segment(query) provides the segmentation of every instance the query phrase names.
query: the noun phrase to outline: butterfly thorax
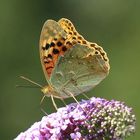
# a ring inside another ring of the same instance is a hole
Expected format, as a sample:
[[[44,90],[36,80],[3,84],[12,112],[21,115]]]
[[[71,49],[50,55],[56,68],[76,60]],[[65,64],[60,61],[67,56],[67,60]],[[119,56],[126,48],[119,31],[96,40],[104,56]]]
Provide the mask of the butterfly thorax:
[[[57,98],[61,98],[57,92],[56,92],[52,86],[48,85],[44,86],[41,90],[42,91],[44,95],[50,97],[52,95]]]

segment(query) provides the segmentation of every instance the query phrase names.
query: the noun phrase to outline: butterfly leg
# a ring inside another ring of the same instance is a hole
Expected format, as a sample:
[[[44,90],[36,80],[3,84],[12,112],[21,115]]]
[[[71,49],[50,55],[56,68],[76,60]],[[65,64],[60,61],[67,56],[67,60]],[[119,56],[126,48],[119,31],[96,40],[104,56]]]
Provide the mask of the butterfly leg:
[[[85,97],[85,98],[89,100],[90,98],[84,93],[81,94]]]
[[[65,90],[64,92],[73,98],[78,105],[82,108],[82,110],[85,111],[84,108],[83,108],[82,107],[78,101],[75,97],[71,92],[67,90],[67,93]]]
[[[52,96],[51,94],[51,99],[54,106],[57,112],[58,108],[54,100],[53,94]]]
[[[75,85],[74,85],[81,93],[86,99],[90,99],[89,98],[85,93],[85,92],[80,89],[80,88]]]
[[[63,103],[66,107],[67,105],[63,98],[60,98],[60,99]]]
[[[72,78],[65,83],[62,88],[65,88],[65,86],[68,85],[66,84],[71,82],[82,94],[86,99],[90,99],[89,98],[84,92],[85,91],[83,91],[78,87],[77,86],[76,80],[79,78],[75,79],[73,78],[75,77]]]
[[[40,106],[42,104],[46,96],[44,95],[41,100],[40,102]]]
[[[46,96],[44,95],[41,100],[40,103],[40,107],[42,112],[47,116],[49,115],[47,113],[41,106]]]
[[[44,109],[42,107],[41,110],[47,117],[48,115]]]
[[[72,84],[80,91],[85,98],[89,99],[89,97],[83,92],[85,91],[83,91],[78,87],[77,86],[77,82],[75,81],[79,78],[76,79],[72,78],[70,79]]]

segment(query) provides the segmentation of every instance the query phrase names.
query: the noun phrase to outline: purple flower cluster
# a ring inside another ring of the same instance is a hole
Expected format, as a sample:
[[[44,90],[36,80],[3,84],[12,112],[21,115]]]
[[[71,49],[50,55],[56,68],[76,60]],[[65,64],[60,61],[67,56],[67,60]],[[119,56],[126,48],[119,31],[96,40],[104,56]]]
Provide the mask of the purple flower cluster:
[[[132,109],[126,106],[122,103],[118,101],[113,101],[115,100],[108,101],[104,99],[98,98],[94,98],[94,97],[89,100],[81,100],[80,105],[76,103],[73,103],[62,108],[59,108],[57,112],[43,117],[41,121],[34,124],[26,131],[19,134],[15,140],[121,140],[135,132],[135,123],[136,119],[134,114],[132,113]]]

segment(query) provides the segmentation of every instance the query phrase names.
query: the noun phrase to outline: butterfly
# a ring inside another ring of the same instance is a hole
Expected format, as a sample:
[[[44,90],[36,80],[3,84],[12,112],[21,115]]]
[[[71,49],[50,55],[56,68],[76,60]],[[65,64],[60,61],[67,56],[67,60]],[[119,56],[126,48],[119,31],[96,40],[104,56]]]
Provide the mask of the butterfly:
[[[77,32],[74,26],[71,21],[65,18],[61,18],[58,22],[53,20],[47,20],[44,24],[41,32],[39,46],[40,58],[43,70],[48,84],[42,87],[41,91],[43,92],[45,96],[49,96],[62,99],[73,97],[81,93],[89,91],[102,81],[108,74],[110,69],[109,60],[106,53],[101,46],[99,46],[95,43],[90,42],[84,39],[84,37]]]

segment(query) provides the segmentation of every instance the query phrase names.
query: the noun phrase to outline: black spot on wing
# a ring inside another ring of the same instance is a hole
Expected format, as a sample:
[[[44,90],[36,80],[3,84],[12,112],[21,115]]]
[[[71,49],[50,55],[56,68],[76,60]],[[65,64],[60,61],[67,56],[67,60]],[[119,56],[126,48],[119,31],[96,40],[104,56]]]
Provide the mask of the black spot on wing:
[[[59,54],[59,50],[55,48],[53,48],[53,54]]]

